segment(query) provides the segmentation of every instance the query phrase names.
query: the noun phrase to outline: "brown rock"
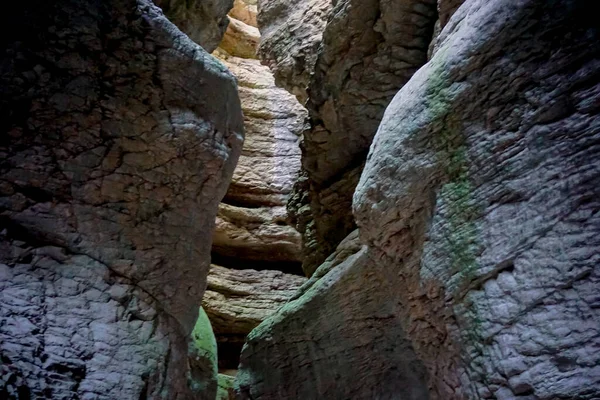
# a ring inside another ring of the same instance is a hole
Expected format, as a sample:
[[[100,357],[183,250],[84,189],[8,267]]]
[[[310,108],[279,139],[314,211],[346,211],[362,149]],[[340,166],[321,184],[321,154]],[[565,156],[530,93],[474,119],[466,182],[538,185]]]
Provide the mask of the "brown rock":
[[[297,231],[286,223],[287,214],[284,207],[273,207],[251,208],[237,207],[222,203],[219,207],[213,239],[213,255],[234,259],[241,269],[243,262],[261,261],[270,262],[301,262],[301,238]],[[285,264],[281,264],[279,268],[283,268]]]
[[[220,44],[219,47],[224,50],[230,55],[243,58],[257,58],[256,53],[260,38],[260,34],[257,28],[234,18],[230,18],[230,23]]]
[[[246,269],[242,270],[231,269],[212,265],[209,273],[206,293],[203,301],[204,307],[210,319],[217,338],[221,335],[240,335],[244,337],[261,322],[287,302],[307,279],[303,277],[284,273],[280,271],[270,270],[259,271]]]

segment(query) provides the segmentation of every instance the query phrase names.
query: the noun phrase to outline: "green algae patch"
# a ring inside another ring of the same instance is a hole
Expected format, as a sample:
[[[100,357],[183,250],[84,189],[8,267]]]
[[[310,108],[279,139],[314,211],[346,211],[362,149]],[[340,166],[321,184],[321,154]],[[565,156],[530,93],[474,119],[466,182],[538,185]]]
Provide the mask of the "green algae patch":
[[[218,388],[217,393],[216,400],[231,400],[235,399],[234,384],[235,377],[223,374],[218,374]]]
[[[215,336],[213,332],[211,324],[203,308],[200,308],[198,318],[191,335],[188,345],[188,356],[190,368],[188,376],[188,384],[193,393],[198,393],[201,398],[212,399],[216,397],[218,372],[217,345]]]

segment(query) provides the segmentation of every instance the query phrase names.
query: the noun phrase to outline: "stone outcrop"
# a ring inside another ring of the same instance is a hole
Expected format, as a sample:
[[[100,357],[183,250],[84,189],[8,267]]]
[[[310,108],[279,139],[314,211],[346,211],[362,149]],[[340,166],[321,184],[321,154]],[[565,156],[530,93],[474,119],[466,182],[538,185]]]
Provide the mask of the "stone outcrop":
[[[598,305],[600,230],[600,150],[599,40],[591,4],[582,0],[560,0],[547,7],[547,1],[466,0],[440,32],[439,45],[431,60],[400,90],[387,110],[374,141],[353,200],[363,248],[307,284],[308,289],[256,328],[249,336],[241,358],[238,385],[241,398],[282,399],[307,398],[522,399],[592,399],[600,397],[599,352],[600,338]]]
[[[202,46],[207,52],[211,53],[219,46],[229,25],[230,21],[227,15],[234,5],[234,0],[154,0],[155,4],[162,8],[167,17],[194,41]]]
[[[316,62],[317,56],[328,14],[333,3],[329,0],[312,0],[298,1],[276,0],[258,0],[258,14],[257,21],[261,34],[261,41],[258,51],[260,58],[269,65],[274,74],[276,83],[298,97],[299,101],[304,104],[308,98],[307,91]]]
[[[207,287],[203,301],[204,307],[216,333],[216,339],[219,346],[219,364],[221,369],[236,369],[243,344],[248,333],[287,302],[306,281],[304,277],[288,274],[275,270],[264,270],[258,271],[249,269],[239,270],[212,265],[209,273]]]
[[[291,213],[299,215],[298,227],[303,230],[305,246],[304,272],[311,274],[316,268],[355,227],[351,211],[352,196],[360,175],[369,148],[385,109],[395,94],[427,60],[427,53],[437,16],[435,0],[410,0],[391,2],[376,0],[345,0],[336,2],[318,1],[303,2],[301,6],[285,0],[259,0],[259,27],[263,33],[260,55],[272,67],[282,84],[302,99],[306,98],[312,126],[304,134],[302,163],[308,178],[308,196],[303,196],[309,204],[300,204],[300,208],[307,206],[311,209],[311,223],[299,209],[290,206]],[[296,86],[307,92],[306,97]],[[299,29],[288,28],[301,25]]]
[[[301,153],[299,146],[301,132],[305,129],[306,111],[289,92],[276,86],[271,71],[256,59],[256,48],[260,39],[256,23],[256,1],[237,0],[230,14],[231,23],[219,48],[215,54],[237,78],[246,134],[246,139],[239,162],[224,200],[219,207],[212,247],[212,266],[207,290],[203,302],[214,328],[218,345],[220,371],[234,375],[245,338],[250,331],[287,301],[306,280],[301,274],[301,236],[289,221],[286,204],[300,171]],[[230,395],[221,390],[221,396]]]
[[[2,136],[0,158],[0,397],[108,399],[201,399],[208,395],[191,384],[200,373],[188,362],[189,336],[195,325],[209,267],[211,238],[218,204],[225,193],[243,143],[242,115],[234,79],[215,59],[181,33],[151,2],[143,0],[20,2],[1,16],[4,28],[0,71]]]

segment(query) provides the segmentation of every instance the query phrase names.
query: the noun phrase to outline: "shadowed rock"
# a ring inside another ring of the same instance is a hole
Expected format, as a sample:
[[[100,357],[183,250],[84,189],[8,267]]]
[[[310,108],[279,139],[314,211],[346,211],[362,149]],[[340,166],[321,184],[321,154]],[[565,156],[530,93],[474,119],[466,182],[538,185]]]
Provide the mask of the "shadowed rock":
[[[242,117],[234,79],[219,62],[187,38],[148,1],[106,0],[19,3],[14,12],[2,14],[9,31],[2,38],[2,63],[0,70],[2,137],[0,144],[0,309],[1,393],[35,398],[174,399],[211,397],[187,385],[197,372],[188,363],[188,338],[195,324],[209,266],[210,248],[215,216],[241,150],[243,136]]]

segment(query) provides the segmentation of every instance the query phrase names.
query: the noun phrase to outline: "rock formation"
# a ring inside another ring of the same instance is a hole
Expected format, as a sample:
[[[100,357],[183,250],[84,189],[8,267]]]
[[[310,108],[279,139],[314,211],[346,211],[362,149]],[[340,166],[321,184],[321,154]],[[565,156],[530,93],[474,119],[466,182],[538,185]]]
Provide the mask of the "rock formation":
[[[209,266],[211,240],[218,204],[224,195],[241,150],[243,135],[242,116],[234,78],[219,62],[187,38],[147,0],[76,1],[17,3],[2,15],[2,25],[8,28],[2,37],[0,73],[2,129],[0,155],[0,398],[162,399],[214,398],[202,381],[204,373],[187,360],[195,354],[188,337],[194,328]]]
[[[227,15],[234,5],[234,0],[154,0],[155,4],[162,8],[167,17],[194,41],[199,44],[208,52],[212,52],[218,47],[224,36],[225,32],[228,28],[230,21]]]
[[[301,274],[301,236],[289,222],[286,204],[300,171],[300,136],[305,127],[306,111],[289,92],[276,86],[271,71],[256,59],[256,48],[260,37],[256,25],[256,6],[247,0],[237,0],[230,15],[231,22],[219,47],[215,54],[237,78],[244,119],[246,138],[240,159],[224,201],[219,207],[212,247],[213,262],[203,303],[215,331],[219,348],[219,365],[222,370],[235,370],[246,335],[261,322],[285,303],[306,280]]]
[[[303,166],[307,175],[306,187],[298,186],[298,191],[308,190],[308,195],[298,194],[307,204],[292,201],[290,211],[298,217],[297,225],[304,235],[304,271],[310,275],[316,268],[355,227],[351,212],[352,195],[360,176],[369,147],[386,107],[398,90],[427,59],[427,52],[436,19],[436,0],[414,0],[391,2],[376,0],[345,0],[336,2],[333,6],[326,0],[308,1],[299,6],[286,0],[261,0],[259,4],[259,27],[264,33],[259,53],[272,67],[281,81],[302,99],[308,98],[307,105],[312,125],[304,134]],[[301,207],[310,207],[310,213],[304,213]]]
[[[574,0],[544,1],[466,0],[441,29],[431,60],[396,94],[380,125],[354,197],[353,213],[357,220],[361,247],[342,242],[346,256],[334,253],[294,299],[250,333],[241,358],[237,388],[242,398],[279,399],[313,398],[392,399],[594,399],[600,397],[600,353],[600,316],[598,307],[600,240],[600,150],[599,32],[589,2]]]

